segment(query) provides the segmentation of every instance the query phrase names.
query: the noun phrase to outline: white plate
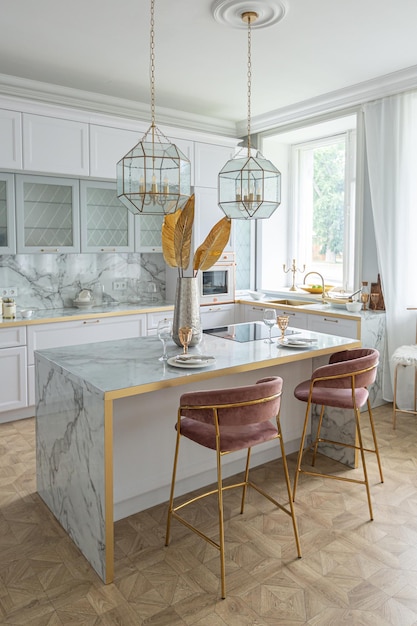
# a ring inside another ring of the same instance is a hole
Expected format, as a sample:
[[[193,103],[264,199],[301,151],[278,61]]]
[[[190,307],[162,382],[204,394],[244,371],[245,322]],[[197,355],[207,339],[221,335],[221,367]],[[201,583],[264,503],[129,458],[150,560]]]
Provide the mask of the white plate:
[[[301,338],[297,339],[290,339],[278,340],[278,345],[283,347],[296,348],[302,348],[313,347],[317,343],[316,339]]]
[[[86,309],[91,308],[94,306],[94,301],[90,301],[86,302],[73,300],[73,302],[74,306],[78,308],[82,308]]]
[[[188,369],[197,368],[203,368],[211,365],[215,363],[215,358],[211,357],[204,357],[203,355],[199,356],[196,355],[194,359],[191,357],[188,361],[184,361],[178,360],[177,356],[171,357],[167,360],[168,364],[175,367]],[[202,360],[196,360],[200,358]]]

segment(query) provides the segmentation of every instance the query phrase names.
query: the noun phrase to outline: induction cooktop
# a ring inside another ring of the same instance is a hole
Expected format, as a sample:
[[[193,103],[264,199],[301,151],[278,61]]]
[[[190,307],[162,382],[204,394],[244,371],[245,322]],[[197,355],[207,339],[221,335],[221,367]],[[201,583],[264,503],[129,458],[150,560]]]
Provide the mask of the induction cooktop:
[[[268,338],[269,332],[265,324],[262,322],[255,321],[255,322],[236,324],[208,329],[204,329],[204,333],[216,336],[222,338],[243,343],[246,342],[258,340],[264,340]],[[276,327],[272,327],[272,337],[276,338],[281,336],[281,331]],[[291,329],[286,329],[285,336],[295,334],[301,332]]]

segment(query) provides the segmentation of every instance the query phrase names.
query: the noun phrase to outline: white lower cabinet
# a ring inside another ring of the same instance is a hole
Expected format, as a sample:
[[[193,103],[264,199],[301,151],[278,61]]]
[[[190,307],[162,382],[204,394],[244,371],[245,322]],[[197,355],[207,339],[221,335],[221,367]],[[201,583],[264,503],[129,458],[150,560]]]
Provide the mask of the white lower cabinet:
[[[157,334],[157,329],[159,321],[166,319],[173,320],[174,310],[168,310],[166,311],[153,312],[147,314],[147,334],[148,336]]]
[[[308,320],[308,330],[355,339],[360,339],[361,335],[361,327],[360,320],[357,321],[343,318],[342,317],[338,318],[324,315],[313,315],[311,314],[307,316]]]
[[[27,406],[27,364],[26,341],[26,331],[25,327],[9,327],[11,328],[0,329],[0,412],[12,411],[23,408]]]
[[[264,303],[261,305],[240,305],[243,309],[240,314],[240,322],[262,321],[264,310],[268,308],[268,303]],[[290,317],[289,325],[291,327],[307,329],[307,315],[303,312],[296,311],[289,309],[276,309],[276,315],[286,315]],[[269,308],[275,308],[274,306]]]
[[[82,320],[34,325],[28,326],[28,365],[34,365],[34,351],[57,347],[92,343],[102,341],[107,341],[137,337],[146,335],[146,314],[104,318],[87,318]]]
[[[30,404],[34,403],[34,351],[56,347],[85,344],[103,341],[132,338],[146,335],[146,314],[105,318],[87,318],[82,320],[34,325],[28,326],[28,384]]]
[[[235,304],[220,304],[218,305],[201,306],[200,311],[202,328],[203,330],[220,326],[226,326],[235,323]]]
[[[291,327],[304,329],[308,329],[308,316],[306,313],[292,310],[293,309],[277,309],[276,312],[277,316],[280,315],[289,316],[289,326]]]
[[[263,312],[265,307],[260,305],[248,305],[244,304],[239,306],[239,322],[262,321],[263,317]]]

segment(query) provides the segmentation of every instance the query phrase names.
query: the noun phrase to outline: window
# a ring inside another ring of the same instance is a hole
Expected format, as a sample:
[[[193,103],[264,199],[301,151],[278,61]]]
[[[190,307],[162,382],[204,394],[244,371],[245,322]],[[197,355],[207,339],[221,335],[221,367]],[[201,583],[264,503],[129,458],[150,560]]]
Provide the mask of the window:
[[[256,224],[257,234],[257,258],[256,281],[258,289],[275,290],[280,287],[291,284],[292,275],[281,270],[290,267],[294,258],[299,269],[295,280],[299,285],[303,279],[302,269],[305,264],[305,272],[316,271],[323,275],[326,283],[349,289],[354,285],[355,259],[356,138],[356,115],[350,115],[302,127],[276,132],[269,131],[262,139],[262,153],[278,167],[282,175],[282,204],[269,220],[261,220]],[[321,282],[313,276],[306,282]]]
[[[293,191],[296,227],[295,253],[297,258],[302,259],[309,271],[316,271],[322,274],[328,282],[349,288],[353,283],[353,263],[350,262],[351,236],[354,220],[354,207],[355,171],[354,164],[355,144],[353,131],[340,135],[310,142],[306,144],[293,146]]]

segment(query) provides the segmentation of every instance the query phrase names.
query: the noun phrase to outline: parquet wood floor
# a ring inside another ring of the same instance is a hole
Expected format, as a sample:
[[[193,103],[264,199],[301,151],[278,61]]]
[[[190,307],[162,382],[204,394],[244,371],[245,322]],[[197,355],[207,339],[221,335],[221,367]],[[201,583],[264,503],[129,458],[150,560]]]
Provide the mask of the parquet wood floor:
[[[227,599],[221,600],[219,594],[219,564],[217,551],[174,521],[170,547],[164,547],[166,505],[158,506],[116,523],[116,580],[106,587],[100,580],[37,496],[35,489],[34,419],[0,425],[0,623],[6,625],[57,626],[75,624],[79,625],[239,626],[294,625],[331,626],[417,626],[417,424],[412,416],[399,416],[396,432],[391,427],[391,405],[374,410],[384,472],[385,484],[379,484],[375,456],[368,455],[375,520],[370,523],[364,487],[352,484],[301,476],[298,489],[296,507],[303,557],[297,560],[290,519],[255,492],[251,492],[244,516],[239,514],[238,493],[226,493]],[[199,520],[206,532],[216,533],[216,504],[200,506],[190,513],[195,521]],[[254,469],[254,478],[268,487],[274,480],[278,461]],[[345,468],[321,457],[320,462],[344,474]],[[291,454],[288,459],[292,476],[296,458]]]

